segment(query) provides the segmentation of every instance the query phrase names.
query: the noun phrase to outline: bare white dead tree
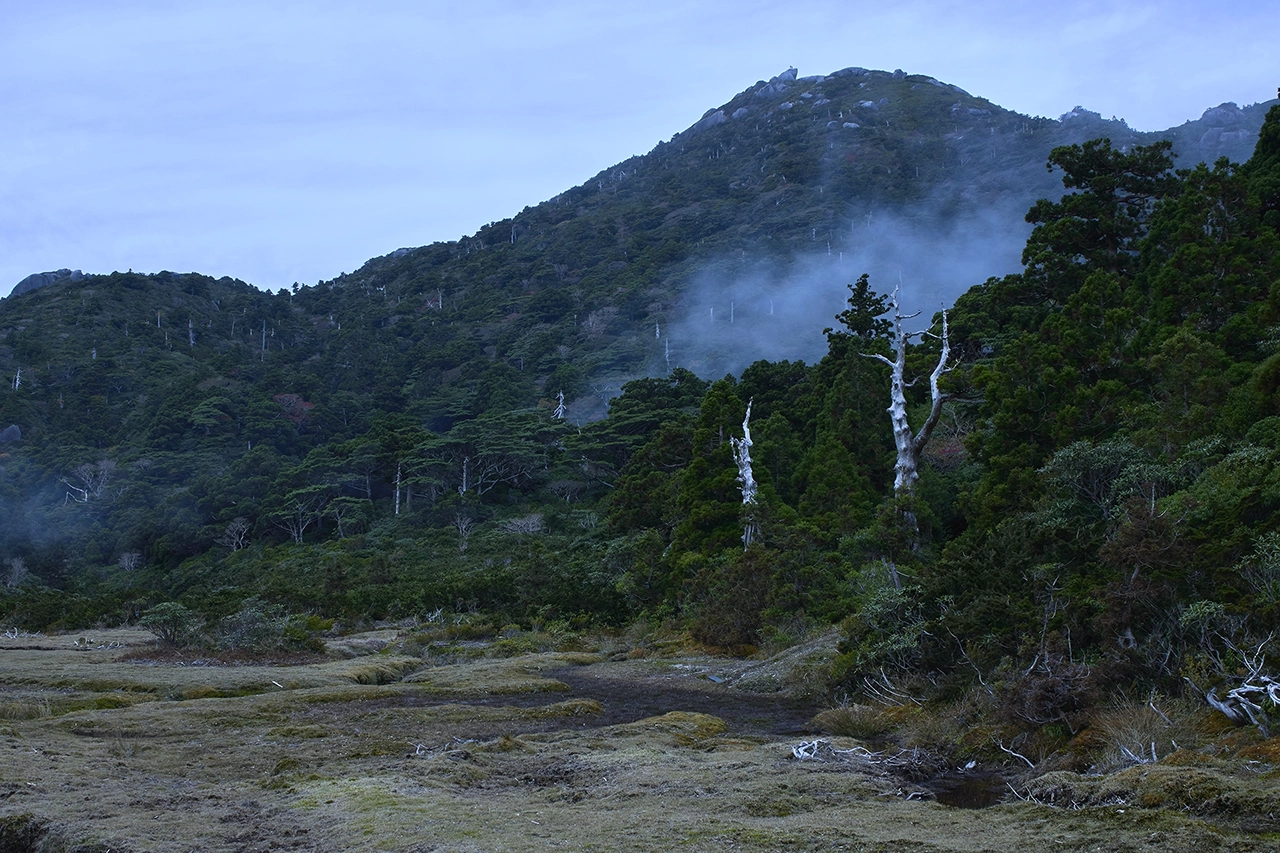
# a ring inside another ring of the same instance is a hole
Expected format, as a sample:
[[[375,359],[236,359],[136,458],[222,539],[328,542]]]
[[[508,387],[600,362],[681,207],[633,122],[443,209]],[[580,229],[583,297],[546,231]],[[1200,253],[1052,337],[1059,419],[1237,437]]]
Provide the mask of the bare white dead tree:
[[[247,538],[252,526],[246,517],[237,517],[230,521],[222,534],[214,540],[216,544],[228,547],[234,552],[242,549],[246,546]]]
[[[131,551],[121,553],[118,560],[118,565],[122,570],[127,572],[132,571],[142,565],[142,556],[141,552]]]
[[[476,523],[476,519],[469,509],[460,508],[454,512],[452,523],[459,535],[458,552],[463,553],[467,550],[470,536]]]
[[[21,557],[12,557],[6,561],[9,569],[6,575],[6,586],[12,588],[19,586],[29,575],[29,571],[26,566],[25,559]]]
[[[735,462],[738,468],[738,480],[743,498],[744,532],[742,538],[745,551],[759,535],[759,529],[755,514],[758,488],[753,476],[750,454],[752,443],[749,424],[753,399],[748,404],[743,423],[744,438],[730,437],[730,443]]]
[[[1252,651],[1241,649],[1228,642],[1238,654],[1248,673],[1239,686],[1229,689],[1222,700],[1217,697],[1215,687],[1204,694],[1207,703],[1239,726],[1249,722],[1257,727],[1265,739],[1272,735],[1268,722],[1268,714],[1264,709],[1264,703],[1269,704],[1273,710],[1280,707],[1280,679],[1264,674],[1267,664],[1265,648],[1274,639],[1274,635],[1270,635]]]
[[[505,531],[525,535],[530,535],[541,533],[544,529],[544,516],[540,513],[532,513],[526,516],[510,519],[502,523],[501,528]]]
[[[395,494],[394,515],[398,516],[400,514],[401,500],[402,463],[398,459],[397,464],[395,480]]]
[[[919,466],[921,455],[940,418],[943,405],[950,397],[939,389],[940,377],[955,367],[948,364],[950,352],[946,310],[941,315],[941,335],[937,336],[928,331],[907,333],[903,328],[903,322],[917,317],[920,312],[902,316],[899,299],[899,287],[895,287],[890,303],[894,318],[894,361],[878,353],[862,355],[885,362],[891,369],[890,405],[887,409],[892,423],[897,453],[894,488],[896,497],[909,497],[913,495],[919,478]],[[942,342],[939,359],[929,377],[931,400],[930,412],[921,428],[913,433],[907,414],[906,390],[915,384],[915,379],[907,380],[905,376],[907,351],[912,337],[935,336]]]
[[[562,390],[558,392],[557,399],[557,405],[553,413],[553,418],[560,420],[564,420],[566,416],[566,408],[564,402],[564,395]]]
[[[587,487],[587,483],[577,480],[556,480],[549,484],[548,489],[555,495],[563,499],[565,503],[571,503],[585,491]]]
[[[68,478],[59,478],[70,490],[64,499],[64,504],[70,501],[85,503],[101,497],[108,484],[112,481],[116,466],[114,460],[103,460],[96,463],[84,463],[73,469],[73,474],[82,485],[73,484]]]

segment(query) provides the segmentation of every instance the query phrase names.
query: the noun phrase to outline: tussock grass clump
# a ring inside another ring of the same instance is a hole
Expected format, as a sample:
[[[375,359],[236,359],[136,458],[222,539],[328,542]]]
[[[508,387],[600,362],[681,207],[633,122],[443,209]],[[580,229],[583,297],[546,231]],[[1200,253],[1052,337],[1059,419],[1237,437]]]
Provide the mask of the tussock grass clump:
[[[405,676],[421,668],[423,664],[420,659],[407,657],[388,657],[375,660],[362,660],[337,670],[337,674],[357,684],[368,685],[382,685],[395,683],[403,680]]]
[[[823,711],[814,717],[811,725],[825,733],[850,737],[862,740],[875,739],[888,734],[894,727],[894,722],[878,708],[869,705],[851,704]]]
[[[14,853],[25,853],[53,849],[49,844],[51,831],[47,820],[28,813],[0,816],[0,849]]]
[[[676,711],[613,727],[615,733],[632,736],[656,734],[669,736],[677,745],[688,746],[700,745],[709,739],[725,732],[727,728],[725,721],[715,716],[693,712]]]
[[[123,760],[135,757],[144,751],[147,747],[135,738],[127,737],[117,734],[109,739],[107,750],[108,754],[119,760]]]
[[[572,717],[590,715],[600,715],[604,713],[604,707],[599,701],[592,699],[575,698],[540,707],[524,710],[523,716],[533,719],[546,719],[564,717]]]
[[[498,639],[484,649],[485,657],[512,657],[529,654],[552,652],[589,652],[598,649],[600,644],[593,642],[581,633],[572,629],[568,623],[560,620],[542,623],[535,620],[533,629],[526,631],[515,625],[503,626]]]
[[[1151,706],[1117,706],[1097,714],[1090,725],[1091,738],[1103,750],[1094,768],[1095,772],[1107,772],[1137,764],[1153,763],[1179,750],[1197,747],[1205,743],[1209,736],[1205,724],[1208,713],[1180,702],[1170,703],[1159,710]]]
[[[12,700],[0,703],[0,720],[20,721],[38,719],[52,716],[53,712],[49,700]]]
[[[158,697],[146,693],[128,692],[97,695],[88,699],[82,704],[74,704],[67,710],[79,710],[83,709],[100,710],[108,710],[131,707],[141,703],[155,701]]]

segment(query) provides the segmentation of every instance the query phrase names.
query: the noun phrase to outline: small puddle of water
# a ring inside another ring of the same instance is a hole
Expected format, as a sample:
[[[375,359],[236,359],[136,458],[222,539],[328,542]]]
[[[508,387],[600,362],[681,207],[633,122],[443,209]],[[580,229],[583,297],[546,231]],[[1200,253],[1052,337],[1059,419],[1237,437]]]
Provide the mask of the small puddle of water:
[[[494,725],[504,732],[591,728],[628,723],[674,711],[699,712],[719,717],[725,721],[731,734],[761,737],[776,737],[809,734],[809,722],[818,710],[812,700],[742,692],[707,681],[692,679],[687,684],[671,679],[615,674],[604,668],[587,666],[548,671],[541,674],[569,685],[569,691],[487,695],[474,697],[422,696],[402,697],[388,702],[401,705],[426,706],[445,704],[466,704],[482,706],[532,708],[576,698],[593,699],[604,705],[602,714],[502,722]]]
[[[943,777],[934,781],[932,785],[936,802],[953,808],[971,809],[983,809],[999,804],[1007,791],[1004,777],[994,774],[974,777],[949,778]]]

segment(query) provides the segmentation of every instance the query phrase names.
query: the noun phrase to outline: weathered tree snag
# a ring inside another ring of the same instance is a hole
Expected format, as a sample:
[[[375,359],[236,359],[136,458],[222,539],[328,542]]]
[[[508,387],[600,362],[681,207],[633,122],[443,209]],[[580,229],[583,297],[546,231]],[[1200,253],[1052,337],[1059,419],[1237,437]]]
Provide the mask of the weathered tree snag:
[[[233,552],[241,550],[246,546],[248,536],[252,529],[252,524],[244,516],[238,516],[229,522],[222,535],[214,540],[216,544],[222,545],[230,548]]]
[[[893,314],[895,359],[891,360],[880,354],[862,354],[880,360],[891,367],[891,403],[887,410],[892,423],[897,454],[894,488],[896,498],[914,496],[919,477],[919,459],[940,417],[942,406],[950,397],[939,389],[940,377],[954,368],[947,363],[950,353],[946,310],[942,312],[941,350],[938,361],[930,376],[931,410],[923,425],[913,434],[907,415],[906,389],[914,385],[915,380],[907,381],[905,377],[906,359],[910,338],[930,334],[928,331],[908,333],[903,330],[903,321],[912,319],[920,314],[904,315],[900,314],[899,288],[895,287],[890,303]]]
[[[739,471],[738,478],[743,498],[744,532],[742,538],[745,551],[760,534],[755,514],[758,488],[753,476],[750,454],[752,443],[749,427],[749,422],[753,400],[748,403],[743,423],[744,438],[740,439],[730,437],[731,449]]]

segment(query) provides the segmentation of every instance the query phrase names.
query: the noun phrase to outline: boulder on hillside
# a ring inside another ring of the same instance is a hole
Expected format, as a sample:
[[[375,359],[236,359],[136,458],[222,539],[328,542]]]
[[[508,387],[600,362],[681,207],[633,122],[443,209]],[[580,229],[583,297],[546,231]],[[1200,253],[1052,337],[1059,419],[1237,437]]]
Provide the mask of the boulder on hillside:
[[[59,270],[32,274],[21,280],[13,289],[9,296],[15,296],[23,294],[62,280],[79,281],[83,279],[85,275],[79,270],[61,269]]]
[[[18,425],[14,424],[9,426],[0,432],[0,443],[8,443],[20,441],[22,437],[21,430]]]
[[[688,129],[688,133],[698,133],[720,124],[725,123],[728,119],[723,110],[708,111],[710,112]]]

